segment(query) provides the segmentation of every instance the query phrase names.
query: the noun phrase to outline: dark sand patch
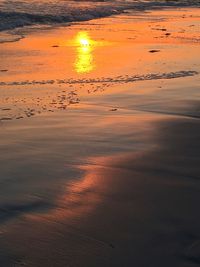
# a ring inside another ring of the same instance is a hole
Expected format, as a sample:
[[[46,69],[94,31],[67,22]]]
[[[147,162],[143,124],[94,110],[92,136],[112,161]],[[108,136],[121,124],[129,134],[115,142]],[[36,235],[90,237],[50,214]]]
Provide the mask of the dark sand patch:
[[[187,118],[166,118],[162,117],[158,120],[152,119],[153,134],[149,141],[150,149],[135,150],[134,136],[137,128],[132,126],[131,130],[124,140],[129,140],[129,152],[116,153],[105,156],[93,156],[89,158],[83,158],[81,166],[73,165],[84,172],[77,181],[69,182],[65,193],[56,197],[54,204],[56,208],[50,208],[49,212],[30,216],[24,221],[18,221],[15,225],[9,226],[9,232],[4,234],[4,244],[10,252],[19,257],[25,257],[30,266],[49,266],[50,263],[60,267],[66,262],[73,266],[131,266],[135,264],[139,267],[145,266],[184,267],[198,261],[198,246],[200,217],[196,211],[200,196],[199,169],[200,159],[199,155],[200,147],[199,135],[200,129],[199,121]],[[149,135],[149,131],[143,131],[140,137]],[[11,244],[10,240],[14,238],[17,242]],[[113,133],[113,140],[115,135],[116,129]]]

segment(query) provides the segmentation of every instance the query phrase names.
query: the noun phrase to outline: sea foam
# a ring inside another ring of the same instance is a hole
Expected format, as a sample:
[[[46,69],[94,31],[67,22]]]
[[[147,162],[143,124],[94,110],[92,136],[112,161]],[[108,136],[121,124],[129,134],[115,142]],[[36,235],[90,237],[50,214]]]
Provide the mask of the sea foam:
[[[107,16],[120,13],[126,10],[131,9],[139,11],[168,6],[200,6],[200,0],[189,0],[177,1],[173,0],[169,1],[165,0],[149,1],[134,0],[130,1],[117,0],[113,1],[79,1],[49,0],[51,1],[43,0],[42,1],[36,0],[21,0],[23,1],[15,0],[0,0],[0,31],[13,29],[19,27],[41,24],[53,25],[62,23],[66,23],[78,21],[84,21]]]

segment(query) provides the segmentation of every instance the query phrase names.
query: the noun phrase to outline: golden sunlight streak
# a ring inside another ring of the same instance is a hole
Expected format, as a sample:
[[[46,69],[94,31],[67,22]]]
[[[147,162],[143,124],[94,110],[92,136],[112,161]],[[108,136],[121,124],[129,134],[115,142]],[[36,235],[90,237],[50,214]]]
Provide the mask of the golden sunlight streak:
[[[77,57],[75,63],[75,69],[77,73],[87,73],[91,72],[94,68],[94,65],[93,54],[92,54],[95,42],[92,40],[90,38],[87,32],[79,32],[77,35],[76,39],[77,51]]]

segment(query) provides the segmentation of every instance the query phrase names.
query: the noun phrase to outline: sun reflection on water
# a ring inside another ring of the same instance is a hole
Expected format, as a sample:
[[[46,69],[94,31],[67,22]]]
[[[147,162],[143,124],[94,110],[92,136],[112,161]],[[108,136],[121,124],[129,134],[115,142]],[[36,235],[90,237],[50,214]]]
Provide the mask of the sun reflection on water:
[[[91,39],[87,32],[79,32],[76,37],[77,55],[77,57],[75,63],[75,69],[77,73],[87,73],[91,72],[94,68],[95,67],[94,63],[93,54],[93,50],[95,45],[95,41]]]

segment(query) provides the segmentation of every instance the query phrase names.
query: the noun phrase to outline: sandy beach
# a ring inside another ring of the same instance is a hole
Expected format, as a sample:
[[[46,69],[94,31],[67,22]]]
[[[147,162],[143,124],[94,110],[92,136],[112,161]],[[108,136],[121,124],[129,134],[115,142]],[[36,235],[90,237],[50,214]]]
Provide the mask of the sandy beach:
[[[21,266],[36,267],[169,267],[191,267],[200,265],[200,216],[198,210],[200,198],[200,123],[200,87],[200,8],[172,7],[142,12],[131,10],[108,17],[58,26],[32,25],[0,33],[1,60],[0,65],[0,238],[0,267],[17,267]]]

